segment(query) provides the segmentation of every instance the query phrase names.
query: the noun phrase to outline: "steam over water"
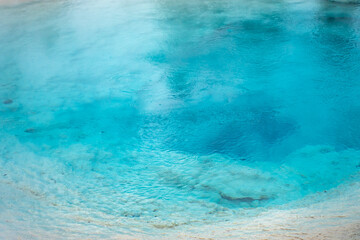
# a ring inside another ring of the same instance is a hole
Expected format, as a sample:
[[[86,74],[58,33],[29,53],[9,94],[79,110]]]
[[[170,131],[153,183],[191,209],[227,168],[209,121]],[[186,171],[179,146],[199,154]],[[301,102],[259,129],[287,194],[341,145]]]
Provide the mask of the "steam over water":
[[[106,238],[117,236],[143,234],[154,235],[181,227],[211,225],[283,206],[315,193],[326,191],[352,179],[358,173],[360,165],[360,5],[319,0],[195,0],[103,0],[51,0],[14,3],[3,2],[0,8],[0,236],[5,239],[20,237],[25,239],[52,238]]]

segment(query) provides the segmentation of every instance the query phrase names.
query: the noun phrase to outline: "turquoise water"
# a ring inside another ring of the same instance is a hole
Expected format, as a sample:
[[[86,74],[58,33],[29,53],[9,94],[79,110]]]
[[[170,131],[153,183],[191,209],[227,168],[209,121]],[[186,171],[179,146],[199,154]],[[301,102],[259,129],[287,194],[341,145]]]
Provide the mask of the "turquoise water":
[[[195,1],[155,0],[114,1],[54,0],[0,5],[0,222],[1,236],[29,236],[29,232],[64,234],[64,228],[71,237],[83,237],[89,233],[100,238],[114,235],[143,233],[150,234],[185,225],[203,225],[235,219],[247,211],[276,208],[314,193],[328,190],[351,179],[360,169],[360,5],[330,2],[323,0],[285,0],[281,1],[259,0],[199,0]]]

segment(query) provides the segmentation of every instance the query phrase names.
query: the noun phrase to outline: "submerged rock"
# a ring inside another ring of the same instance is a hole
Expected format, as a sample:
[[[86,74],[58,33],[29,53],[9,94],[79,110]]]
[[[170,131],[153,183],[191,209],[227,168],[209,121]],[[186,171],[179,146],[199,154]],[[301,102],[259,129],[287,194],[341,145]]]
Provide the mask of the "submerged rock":
[[[7,99],[3,101],[3,104],[9,104],[13,103],[13,100],[9,99]]]
[[[230,201],[244,203],[252,203],[256,201],[262,201],[269,200],[269,198],[265,197],[256,198],[248,197],[236,198],[220,193],[220,196],[224,199]]]
[[[33,133],[37,131],[33,128],[29,128],[24,131],[24,132],[29,133]]]

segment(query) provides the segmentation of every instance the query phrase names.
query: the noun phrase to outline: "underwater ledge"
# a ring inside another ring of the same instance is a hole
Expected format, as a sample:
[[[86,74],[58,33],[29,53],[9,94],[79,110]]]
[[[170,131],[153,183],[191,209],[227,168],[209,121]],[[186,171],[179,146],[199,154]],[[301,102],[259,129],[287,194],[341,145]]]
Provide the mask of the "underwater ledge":
[[[277,208],[270,209],[256,216],[226,223],[211,226],[211,231],[209,231],[209,226],[197,229],[192,229],[192,233],[182,233],[177,235],[176,238],[181,239],[280,239],[314,239],[319,240],[324,239],[345,240],[355,240],[360,239],[360,211],[358,201],[360,194],[360,188],[359,175],[356,175],[357,180],[350,183],[343,184],[329,191],[313,194],[293,203]]]
[[[358,240],[360,236],[360,209],[358,203],[360,196],[360,174],[355,174],[351,180],[337,187],[327,191],[311,194],[300,200],[258,212],[244,210],[244,215],[240,216],[235,220],[221,222],[206,225],[179,225],[175,223],[172,225],[154,226],[158,229],[151,234],[142,230],[134,228],[125,233],[106,232],[96,228],[96,224],[108,227],[114,224],[106,221],[94,223],[89,221],[87,225],[78,224],[70,228],[65,227],[65,223],[54,218],[53,222],[58,227],[48,226],[48,230],[39,228],[30,222],[24,224],[23,220],[31,216],[31,210],[21,213],[12,211],[10,207],[6,211],[0,212],[0,217],[6,221],[0,222],[0,239],[103,239],[125,239],[129,240],[142,239],[242,239],[290,239],[306,239],[326,240],[330,239],[339,240]],[[0,182],[0,195],[4,196],[10,193],[12,204],[16,204],[16,198],[25,193],[21,190],[15,190],[8,184]],[[75,219],[81,222],[88,221],[85,216],[83,219]]]

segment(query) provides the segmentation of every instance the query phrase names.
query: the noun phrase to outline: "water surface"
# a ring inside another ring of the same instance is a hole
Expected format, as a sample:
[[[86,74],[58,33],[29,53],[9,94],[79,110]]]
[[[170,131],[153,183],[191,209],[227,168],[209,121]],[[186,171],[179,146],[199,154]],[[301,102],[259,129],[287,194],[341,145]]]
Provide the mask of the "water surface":
[[[360,162],[360,27],[360,5],[337,3],[321,0],[287,0],[281,1],[259,0],[200,0],[194,1],[156,0],[114,0],[96,1],[54,0],[0,6],[0,227],[4,236],[36,237],[45,233],[82,239],[88,235],[101,238],[125,234],[154,234],[183,226],[212,224],[238,218],[246,214],[278,207],[317,192],[325,191],[351,179],[359,170]]]

